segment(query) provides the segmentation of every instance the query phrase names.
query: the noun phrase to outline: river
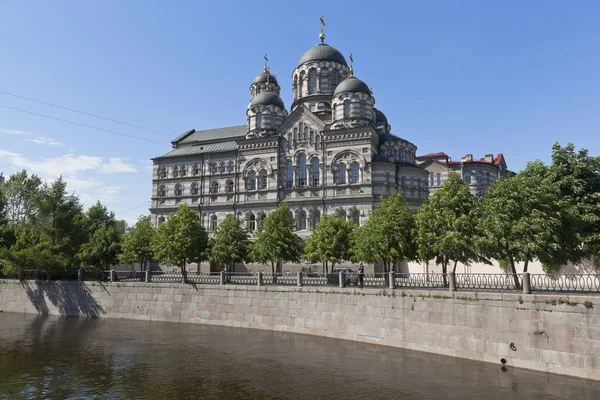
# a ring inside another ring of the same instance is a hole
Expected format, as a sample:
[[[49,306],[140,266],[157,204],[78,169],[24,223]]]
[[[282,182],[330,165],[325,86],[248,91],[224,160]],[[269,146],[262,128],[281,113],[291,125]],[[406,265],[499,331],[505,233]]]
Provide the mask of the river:
[[[494,400],[561,399],[600,400],[600,383],[512,368],[502,371],[500,366],[386,347],[302,335],[201,325],[102,319],[84,319],[0,313],[0,398],[5,399],[142,399],[384,399],[420,400],[431,399],[478,399]]]

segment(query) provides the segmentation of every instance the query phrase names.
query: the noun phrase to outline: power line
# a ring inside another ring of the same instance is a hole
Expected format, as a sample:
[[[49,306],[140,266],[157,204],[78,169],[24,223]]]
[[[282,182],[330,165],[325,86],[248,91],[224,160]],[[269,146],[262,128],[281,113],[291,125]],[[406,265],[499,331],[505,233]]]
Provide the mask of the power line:
[[[159,134],[170,137],[174,137],[174,136],[163,132],[151,129],[128,123],[86,112],[55,104],[12,93],[0,90],[0,93],[34,102],[61,109],[100,119],[111,122],[121,124],[126,126]]]
[[[122,211],[115,212],[115,215],[121,214],[127,212],[144,206],[148,206],[152,204],[147,204],[150,202],[146,202],[144,203],[139,205],[125,210],[120,210]]]
[[[63,119],[47,115],[25,110],[0,104],[0,107],[29,114],[34,115],[67,123],[79,126],[97,130],[118,135],[130,138],[144,141],[155,144],[164,145],[164,143],[140,137],[119,132],[107,129],[97,127],[85,124]]]

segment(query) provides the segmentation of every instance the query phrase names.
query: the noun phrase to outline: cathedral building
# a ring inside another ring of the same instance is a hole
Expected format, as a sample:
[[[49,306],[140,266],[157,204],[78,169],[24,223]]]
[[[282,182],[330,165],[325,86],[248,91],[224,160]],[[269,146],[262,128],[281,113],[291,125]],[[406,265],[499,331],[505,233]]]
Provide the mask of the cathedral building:
[[[203,226],[213,231],[228,213],[234,213],[251,233],[256,231],[267,214],[284,201],[289,204],[299,235],[307,237],[323,215],[334,215],[352,220],[358,225],[363,225],[369,214],[380,202],[380,196],[401,189],[410,207],[417,208],[428,196],[428,171],[417,164],[415,144],[393,134],[385,114],[375,107],[375,99],[368,85],[353,74],[351,54],[350,65],[340,52],[324,42],[325,34],[321,32],[321,42],[303,54],[291,75],[293,97],[289,110],[280,96],[280,83],[271,73],[266,63],[264,69],[250,84],[250,99],[246,112],[247,124],[199,131],[191,129],[173,140],[171,151],[153,159],[152,196],[151,216],[156,227],[165,222],[181,204],[186,204],[199,213]]]

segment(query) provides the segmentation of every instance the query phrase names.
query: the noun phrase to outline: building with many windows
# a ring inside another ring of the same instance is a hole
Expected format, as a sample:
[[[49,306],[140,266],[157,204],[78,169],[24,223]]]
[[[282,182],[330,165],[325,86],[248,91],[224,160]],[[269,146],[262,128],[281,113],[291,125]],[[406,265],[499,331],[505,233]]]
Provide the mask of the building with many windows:
[[[281,99],[279,82],[265,63],[264,70],[250,83],[250,99],[246,112],[246,124],[207,130],[189,130],[172,141],[172,150],[153,159],[152,196],[151,215],[156,226],[165,222],[180,204],[187,204],[199,213],[203,225],[211,230],[215,229],[228,213],[233,213],[244,222],[249,231],[256,231],[268,212],[276,208],[279,202],[288,202],[300,236],[307,236],[324,214],[346,217],[359,225],[363,224],[369,213],[378,203],[381,195],[401,188],[411,208],[417,208],[428,196],[427,171],[416,162],[416,145],[391,133],[391,127],[383,112],[375,108],[375,99],[368,85],[353,74],[351,55],[349,64],[340,52],[324,42],[325,35],[321,33],[321,43],[310,49],[302,56],[292,74],[293,99],[289,110]]]
[[[505,160],[503,154],[501,153],[494,157],[491,153],[480,159],[474,159],[471,154],[462,157],[460,161],[453,161],[446,153],[441,152],[416,156],[417,164],[427,170],[428,174],[429,195],[434,194],[443,184],[448,179],[448,175],[453,172],[458,173],[465,181],[469,186],[472,194],[477,197],[483,195],[486,187],[492,184],[500,177],[505,176],[507,169]]]

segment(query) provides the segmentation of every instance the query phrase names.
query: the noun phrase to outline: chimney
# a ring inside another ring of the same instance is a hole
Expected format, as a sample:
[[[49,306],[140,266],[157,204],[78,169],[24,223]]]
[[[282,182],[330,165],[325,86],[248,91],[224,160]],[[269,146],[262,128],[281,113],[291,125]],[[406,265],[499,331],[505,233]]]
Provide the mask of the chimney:
[[[472,154],[467,154],[467,155],[461,158],[461,162],[471,162],[473,161],[472,156]]]
[[[493,164],[493,155],[491,154],[486,154],[485,157],[485,162],[488,163]]]

